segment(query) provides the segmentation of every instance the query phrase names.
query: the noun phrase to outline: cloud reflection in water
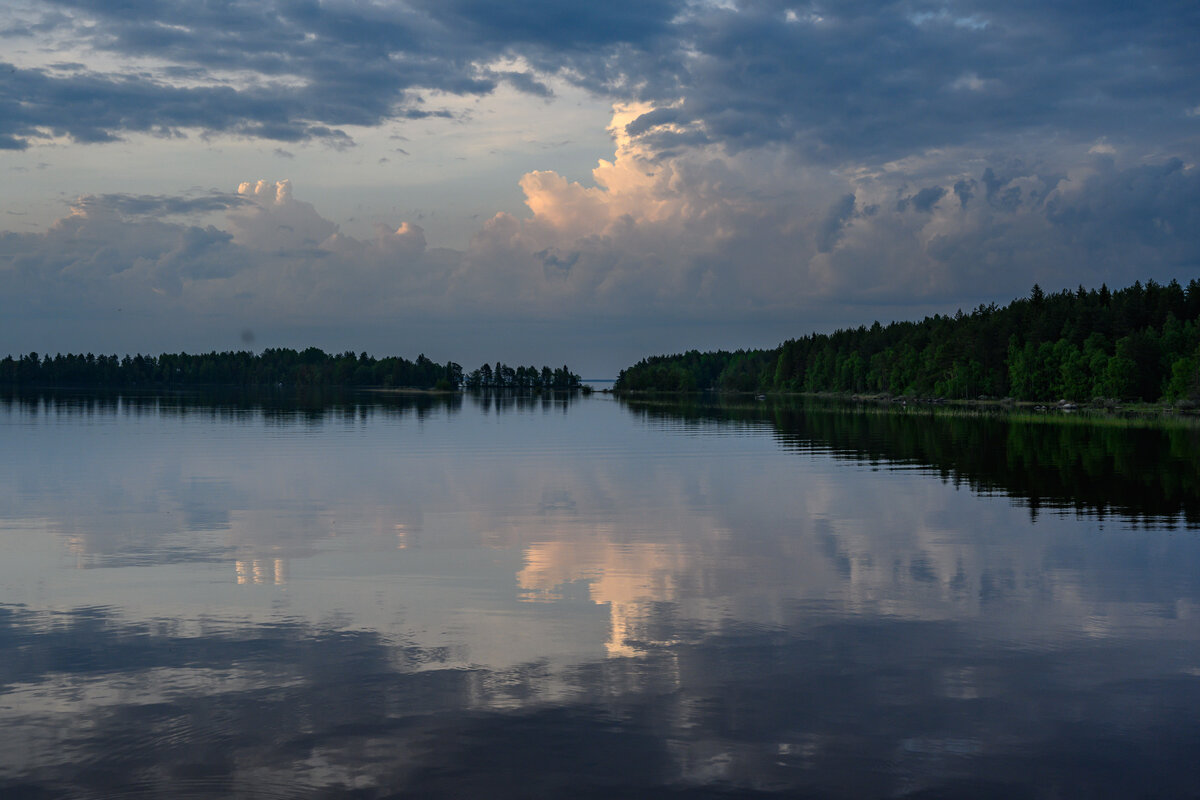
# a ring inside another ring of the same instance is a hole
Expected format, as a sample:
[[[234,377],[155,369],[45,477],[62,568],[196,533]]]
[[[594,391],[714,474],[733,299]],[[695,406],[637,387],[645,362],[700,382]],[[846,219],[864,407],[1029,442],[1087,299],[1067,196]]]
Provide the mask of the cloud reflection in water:
[[[1,410],[18,458],[4,458],[0,630],[0,785],[6,795],[98,797],[140,793],[181,796],[755,796],[1043,796],[1054,785],[1095,797],[1184,794],[1200,744],[1200,545],[1188,531],[1149,531],[1094,513],[1031,516],[1013,500],[923,470],[874,470],[897,443],[876,437],[819,448],[821,426],[641,415],[598,397],[546,415],[540,405],[385,410],[375,404],[288,421],[253,409],[241,415]],[[808,449],[779,447],[807,435]]]

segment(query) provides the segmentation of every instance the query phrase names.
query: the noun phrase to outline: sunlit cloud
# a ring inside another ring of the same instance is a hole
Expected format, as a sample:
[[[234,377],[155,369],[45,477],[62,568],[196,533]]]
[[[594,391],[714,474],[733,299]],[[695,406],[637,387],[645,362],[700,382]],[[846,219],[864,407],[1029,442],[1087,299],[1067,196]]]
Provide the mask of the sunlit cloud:
[[[510,316],[559,319],[582,313],[617,315],[635,311],[670,318],[716,313],[804,313],[815,304],[905,304],[986,295],[1022,294],[1033,281],[1117,285],[1153,275],[1167,280],[1200,255],[1200,174],[1177,159],[1120,167],[1102,142],[1059,173],[1016,164],[938,175],[946,161],[919,159],[839,175],[804,163],[778,148],[732,154],[713,144],[664,157],[628,131],[654,110],[638,104],[616,106],[612,120],[614,155],[594,167],[590,186],[550,171],[530,171],[520,181],[529,214],[500,213],[483,223],[464,251],[429,247],[422,226],[410,220],[379,226],[371,238],[349,236],[312,204],[298,198],[289,180],[246,180],[231,193],[209,192],[185,196],[99,195],[81,197],[66,216],[43,234],[7,234],[0,243],[0,269],[25,307],[52,314],[101,299],[125,307],[170,307],[174,313],[205,315],[234,308],[273,319],[299,314],[330,320],[368,314],[382,318],[405,311],[468,313],[500,307]]]

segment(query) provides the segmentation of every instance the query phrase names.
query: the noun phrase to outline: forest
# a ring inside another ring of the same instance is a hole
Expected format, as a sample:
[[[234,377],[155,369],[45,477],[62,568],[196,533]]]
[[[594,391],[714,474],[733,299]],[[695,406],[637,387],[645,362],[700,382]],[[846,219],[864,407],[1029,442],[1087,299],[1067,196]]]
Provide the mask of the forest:
[[[831,334],[814,333],[770,349],[687,353],[647,358],[620,373],[613,389],[618,392],[720,390],[724,391],[834,393],[970,399],[1009,398],[1032,401],[1090,401],[1097,398],[1154,402],[1163,400],[1186,405],[1200,404],[1200,281],[1192,279],[1186,288],[1174,280],[1164,285],[1149,281],[1114,291],[1104,287],[1046,293],[1036,284],[1029,295],[999,308],[995,303],[955,314],[839,330]]]
[[[375,358],[364,353],[329,354],[312,346],[302,351],[284,348],[268,348],[257,354],[247,351],[124,356],[84,354],[40,355],[36,352],[0,360],[0,385],[40,387],[103,388],[174,388],[212,386],[262,387],[266,386],[317,387],[410,388],[447,390],[468,389],[572,389],[581,387],[581,378],[565,366],[558,368],[510,367],[498,361],[494,367],[486,364],[466,376],[457,362],[439,364],[420,354],[414,362],[400,357]]]

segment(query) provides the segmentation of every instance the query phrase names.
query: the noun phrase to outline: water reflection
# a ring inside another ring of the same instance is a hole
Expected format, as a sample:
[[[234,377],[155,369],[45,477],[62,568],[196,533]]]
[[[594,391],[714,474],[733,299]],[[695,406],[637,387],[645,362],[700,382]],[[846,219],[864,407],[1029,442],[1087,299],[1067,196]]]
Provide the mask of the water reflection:
[[[590,663],[567,675],[568,690],[546,695],[547,669],[535,661],[505,671],[445,668],[444,653],[365,632],[316,629],[295,624],[191,630],[124,622],[100,608],[47,618],[18,608],[1,610],[0,639],[10,657],[0,667],[5,719],[0,765],[5,796],[116,796],[465,797],[757,796],[774,792],[813,797],[1049,797],[1063,787],[1086,797],[1187,796],[1200,738],[1200,684],[1193,671],[1181,671],[1172,647],[1152,644],[1138,651],[1109,642],[1073,642],[1051,652],[990,648],[969,630],[945,623],[832,623],[806,636],[733,630],[649,656]]]
[[[1200,422],[1122,424],[1122,420],[1046,414],[982,413],[951,413],[929,409],[897,410],[830,401],[787,400],[770,404],[630,402],[629,407],[645,417],[663,420],[769,421],[783,445],[796,451],[825,453],[875,466],[922,468],[983,494],[1000,492],[1020,500],[1035,516],[1041,509],[1067,510],[1104,516],[1114,514],[1149,527],[1183,525],[1200,528]]]
[[[312,388],[242,389],[229,388],[180,392],[171,394],[118,392],[102,393],[64,389],[28,390],[0,390],[0,408],[33,416],[78,415],[94,418],[98,414],[201,416],[216,421],[229,422],[262,419],[283,423],[307,422],[311,423],[364,421],[376,415],[392,416],[412,414],[421,420],[436,412],[458,412],[465,402],[478,409],[500,413],[515,411],[563,411],[583,397],[580,392],[551,390],[532,392],[486,390],[462,394],[425,391],[316,389]]]
[[[1110,797],[1187,795],[1200,743],[1200,539],[1179,527],[1195,504],[1195,465],[1183,465],[1173,481],[1153,463],[1195,454],[1188,436],[1031,428],[1011,421],[897,418],[826,408],[661,409],[596,398],[354,398],[306,410],[163,402],[96,406],[57,400],[0,404],[0,741],[0,796],[559,797]],[[1107,488],[1103,501],[1084,484],[1089,474]],[[1004,462],[989,467],[978,447]]]
[[[286,582],[287,562],[280,558],[268,559],[235,560],[234,564],[238,585],[255,584],[268,584],[281,585]]]

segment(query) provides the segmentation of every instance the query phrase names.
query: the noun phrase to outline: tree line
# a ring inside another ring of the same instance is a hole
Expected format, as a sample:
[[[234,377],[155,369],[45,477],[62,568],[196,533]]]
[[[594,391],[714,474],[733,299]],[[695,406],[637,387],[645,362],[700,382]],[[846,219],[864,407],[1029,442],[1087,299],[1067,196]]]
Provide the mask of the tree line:
[[[1090,400],[1097,397],[1127,400],[1200,402],[1200,281],[1193,278],[1185,288],[1176,280],[1164,285],[1149,281],[1112,292],[1107,288],[1046,293],[1036,284],[1028,297],[1016,299],[1004,307],[982,304],[972,311],[855,328],[790,340],[773,349],[685,353],[647,358],[620,373],[615,391],[691,391],[695,390],[825,392],[954,398],[1009,397],[1025,400]]]
[[[442,365],[420,354],[415,361],[393,356],[378,359],[363,353],[328,354],[319,348],[311,347],[301,351],[285,348],[269,348],[258,354],[247,351],[124,356],[85,354],[40,355],[36,352],[0,360],[0,385],[95,388],[164,388],[214,386],[255,386],[413,388],[448,390],[490,388],[518,389],[579,388],[582,380],[565,366],[559,369],[523,367],[514,370],[498,362],[495,369],[486,364],[466,376],[461,366],[451,360]]]
[[[514,368],[497,361],[494,368],[486,363],[466,376],[465,387],[470,390],[483,389],[519,389],[526,390],[549,389],[574,389],[582,387],[582,379],[578,374],[572,373],[566,365],[553,370],[545,365],[539,370],[532,366],[519,366]]]

